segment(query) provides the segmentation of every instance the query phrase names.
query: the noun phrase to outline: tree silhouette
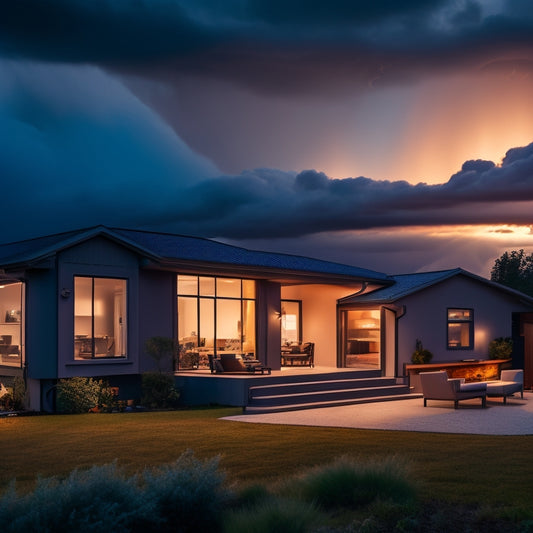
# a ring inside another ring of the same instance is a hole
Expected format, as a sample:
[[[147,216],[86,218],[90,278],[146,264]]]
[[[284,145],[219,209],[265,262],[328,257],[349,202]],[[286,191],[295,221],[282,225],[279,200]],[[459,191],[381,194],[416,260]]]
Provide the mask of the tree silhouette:
[[[491,271],[491,280],[520,291],[533,297],[533,253],[527,256],[523,249],[517,251],[505,252],[500,258],[496,259],[495,263]]]

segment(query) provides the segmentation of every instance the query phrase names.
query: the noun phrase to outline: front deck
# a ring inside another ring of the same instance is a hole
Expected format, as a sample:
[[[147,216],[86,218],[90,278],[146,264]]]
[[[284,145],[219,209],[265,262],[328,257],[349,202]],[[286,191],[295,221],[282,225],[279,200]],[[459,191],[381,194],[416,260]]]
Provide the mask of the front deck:
[[[204,369],[176,372],[175,377],[176,386],[180,389],[182,401],[186,405],[220,405],[237,406],[250,411],[257,408],[273,410],[301,409],[315,406],[334,405],[388,398],[396,394],[404,396],[409,393],[408,387],[402,378],[383,378],[380,371],[353,369],[343,369],[319,366],[314,368],[306,367],[283,367],[279,370],[273,370],[270,375],[252,374],[214,374]]]

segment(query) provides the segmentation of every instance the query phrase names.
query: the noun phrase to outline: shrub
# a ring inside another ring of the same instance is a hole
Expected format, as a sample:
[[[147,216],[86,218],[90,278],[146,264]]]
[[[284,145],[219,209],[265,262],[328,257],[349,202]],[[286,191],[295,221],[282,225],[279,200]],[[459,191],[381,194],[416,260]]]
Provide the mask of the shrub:
[[[413,364],[426,364],[430,362],[433,356],[432,352],[428,350],[423,348],[422,342],[418,339],[416,339],[415,350],[412,355],[411,360]]]
[[[179,533],[203,531],[217,532],[222,528],[222,512],[231,494],[223,485],[226,476],[218,470],[218,458],[203,462],[195,459],[191,452],[185,452],[174,464],[128,478],[114,463],[101,466],[95,466],[85,471],[74,470],[64,481],[54,477],[39,479],[34,490],[26,495],[18,495],[13,483],[0,499],[0,531],[8,533],[19,533],[25,531],[35,531],[50,533],[69,531],[84,532],[112,531],[116,533],[175,532]]]
[[[322,518],[316,507],[311,503],[287,499],[270,498],[253,508],[247,508],[230,514],[226,519],[224,530],[228,533],[304,533],[315,529],[317,524]]]
[[[92,378],[76,377],[58,380],[57,389],[57,411],[72,414],[87,413],[90,409],[101,406],[110,407],[114,400],[114,393],[107,383],[101,380],[96,380]]]
[[[25,406],[26,387],[23,377],[15,377],[11,387],[7,387],[7,393],[6,393],[0,397],[0,410],[17,411],[23,410]]]
[[[64,481],[54,478],[44,478],[38,480],[34,491],[24,496],[17,496],[13,485],[0,501],[0,530],[8,532],[36,531],[47,532],[75,531],[80,532],[94,532],[110,530],[119,533],[132,531],[132,525],[144,523],[152,515],[149,502],[142,498],[142,494],[131,480],[124,477],[114,464],[101,466],[95,466],[85,471],[74,470]]]
[[[107,382],[103,381],[100,381],[100,389],[98,401],[98,406],[102,411],[107,412],[111,412],[119,410],[122,410],[122,404],[126,403],[118,400],[118,389],[113,389],[115,388],[109,386]]]
[[[221,528],[223,511],[232,496],[230,491],[224,487],[225,474],[218,469],[219,463],[219,457],[203,462],[194,457],[191,451],[185,451],[175,463],[150,471],[145,471],[142,478],[143,487],[146,497],[150,499],[157,515],[164,518],[158,528],[158,532],[170,532],[183,533],[205,531],[215,532]]]
[[[414,497],[415,493],[414,487],[409,479],[408,470],[405,463],[394,457],[362,463],[347,457],[341,457],[330,464],[315,468],[288,482],[287,486],[281,489],[285,493],[298,494],[301,499],[315,502],[324,509],[349,508],[365,505],[377,500],[389,500],[400,503],[407,501]]]
[[[148,339],[145,344],[145,350],[156,363],[158,371],[161,371],[161,365],[166,363],[166,365],[169,369],[174,370],[176,355],[176,344],[173,338],[155,336]]]
[[[513,345],[511,337],[502,338],[504,337],[500,337],[493,340],[489,343],[488,352],[490,359],[506,359],[511,358],[512,354]]]
[[[176,408],[179,403],[180,394],[178,389],[175,388],[173,376],[156,372],[147,372],[142,375],[142,404],[147,407],[156,409],[163,408]]]
[[[240,508],[252,508],[270,497],[270,493],[266,487],[262,484],[252,484],[240,488],[239,492],[236,496],[235,505]]]

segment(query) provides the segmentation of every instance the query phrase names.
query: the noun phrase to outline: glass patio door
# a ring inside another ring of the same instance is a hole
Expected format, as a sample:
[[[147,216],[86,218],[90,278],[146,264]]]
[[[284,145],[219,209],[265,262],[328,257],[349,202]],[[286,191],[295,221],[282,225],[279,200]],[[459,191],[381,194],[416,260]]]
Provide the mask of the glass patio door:
[[[342,366],[346,368],[351,368],[375,370],[379,370],[381,366],[381,311],[379,309],[349,310],[342,311]]]

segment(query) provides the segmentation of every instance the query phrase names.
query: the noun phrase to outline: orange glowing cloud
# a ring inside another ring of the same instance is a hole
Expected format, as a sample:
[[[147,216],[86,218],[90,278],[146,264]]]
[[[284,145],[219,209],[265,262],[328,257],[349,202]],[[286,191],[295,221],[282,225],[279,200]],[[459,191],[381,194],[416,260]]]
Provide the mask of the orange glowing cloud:
[[[411,183],[425,182],[430,184],[443,183],[459,170],[465,160],[484,159],[499,164],[509,147],[528,145],[533,139],[533,108],[530,104],[533,87],[533,79],[523,75],[479,71],[468,75],[435,77],[412,86],[377,89],[354,101],[344,117],[336,116],[338,129],[328,128],[328,136],[319,151],[315,145],[308,159],[308,165],[322,170],[331,176],[342,177],[363,175],[375,179],[406,180]]]
[[[424,83],[416,92],[405,128],[405,134],[399,141],[398,160],[398,177],[414,182],[442,183],[459,170],[464,161],[470,159],[484,159],[499,163],[510,146],[525,146],[533,140],[533,109],[530,104],[533,87],[533,80],[526,78],[507,78],[493,73],[479,76],[440,78]]]

